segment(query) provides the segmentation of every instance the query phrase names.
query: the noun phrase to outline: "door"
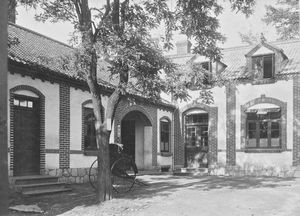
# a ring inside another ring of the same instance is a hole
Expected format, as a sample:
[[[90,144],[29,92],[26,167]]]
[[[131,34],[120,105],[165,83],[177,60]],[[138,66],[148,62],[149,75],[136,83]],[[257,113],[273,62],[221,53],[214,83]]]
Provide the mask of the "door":
[[[14,101],[14,176],[35,175],[40,174],[40,136],[39,131],[40,127],[39,112],[39,100],[35,98],[20,96],[15,96]]]
[[[124,153],[128,154],[128,155],[132,156],[133,159],[135,159],[135,121],[133,120],[124,120],[122,121],[121,130],[121,142],[124,146]]]
[[[185,137],[186,149],[185,154],[186,162],[186,166],[191,168],[208,167],[208,148],[209,150],[208,143],[208,114],[195,114],[187,116],[186,115],[185,122]]]

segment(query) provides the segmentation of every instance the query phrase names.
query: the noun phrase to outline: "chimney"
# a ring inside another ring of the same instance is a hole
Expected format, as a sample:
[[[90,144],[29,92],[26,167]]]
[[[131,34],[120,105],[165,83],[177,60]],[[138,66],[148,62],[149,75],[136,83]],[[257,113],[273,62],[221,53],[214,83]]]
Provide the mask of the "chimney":
[[[8,1],[8,21],[14,23],[16,23],[16,8],[17,4],[16,0],[12,0]]]
[[[177,55],[185,55],[191,53],[191,45],[192,45],[190,41],[186,39],[185,40],[179,41],[176,43],[177,51]]]

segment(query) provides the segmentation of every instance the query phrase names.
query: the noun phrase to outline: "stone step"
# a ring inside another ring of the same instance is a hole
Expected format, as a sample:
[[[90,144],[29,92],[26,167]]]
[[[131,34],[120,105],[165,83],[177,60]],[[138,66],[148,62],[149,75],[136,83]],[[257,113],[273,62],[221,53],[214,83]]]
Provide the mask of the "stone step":
[[[58,177],[52,176],[48,176],[36,175],[34,176],[27,176],[13,177],[14,184],[17,186],[18,185],[32,184],[45,183],[54,182],[58,182]]]
[[[32,184],[16,185],[18,191],[22,191],[22,193],[29,191],[39,190],[50,189],[62,189],[66,188],[66,184],[62,182],[49,182],[45,183],[38,183]]]
[[[175,170],[173,173],[173,175],[180,176],[204,176],[209,175],[208,170],[208,168],[180,168],[182,169]]]
[[[56,193],[67,192],[73,190],[70,188],[68,188],[64,187],[66,188],[50,189],[45,189],[33,190],[22,192],[23,195],[28,196],[40,195],[51,194]]]

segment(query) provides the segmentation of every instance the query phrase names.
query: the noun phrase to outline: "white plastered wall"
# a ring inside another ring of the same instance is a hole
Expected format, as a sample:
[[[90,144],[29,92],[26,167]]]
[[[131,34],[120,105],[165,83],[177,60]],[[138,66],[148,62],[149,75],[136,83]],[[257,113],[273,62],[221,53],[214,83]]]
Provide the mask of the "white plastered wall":
[[[287,81],[278,81],[272,84],[258,85],[244,84],[246,85],[240,85],[237,87],[236,98],[236,148],[238,151],[241,147],[241,106],[250,101],[263,95],[269,97],[274,98],[287,103],[287,148],[289,151],[281,153],[251,153],[237,152],[236,160],[237,165],[252,164],[258,166],[278,166],[283,167],[292,165],[292,158],[293,138],[293,83],[292,79]]]
[[[91,97],[89,91],[84,91],[71,87],[70,90],[70,150],[82,150],[82,103],[92,98]],[[80,168],[89,167],[96,157],[92,156],[87,156],[82,153],[70,153],[70,168]],[[108,97],[103,95],[102,100],[102,105],[106,108]],[[113,129],[110,138],[110,142],[113,142],[114,134]],[[84,106],[92,108],[92,104],[87,104]]]

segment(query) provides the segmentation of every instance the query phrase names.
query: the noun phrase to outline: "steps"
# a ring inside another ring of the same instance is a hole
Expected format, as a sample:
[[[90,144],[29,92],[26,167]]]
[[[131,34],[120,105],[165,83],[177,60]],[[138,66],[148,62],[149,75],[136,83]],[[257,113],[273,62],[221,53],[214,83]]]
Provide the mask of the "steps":
[[[65,183],[59,182],[58,181],[58,177],[48,176],[34,175],[36,176],[28,176],[14,177],[15,186],[16,190],[20,192],[24,195],[30,196],[31,195],[39,195],[55,193],[70,191],[71,191],[71,188],[68,188]]]
[[[180,168],[182,169],[175,170],[173,173],[173,175],[178,176],[205,176],[209,175],[208,170],[208,168]]]

